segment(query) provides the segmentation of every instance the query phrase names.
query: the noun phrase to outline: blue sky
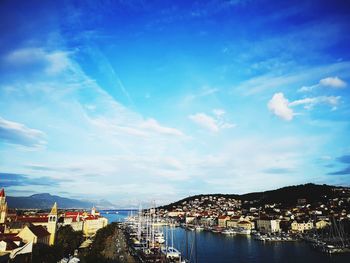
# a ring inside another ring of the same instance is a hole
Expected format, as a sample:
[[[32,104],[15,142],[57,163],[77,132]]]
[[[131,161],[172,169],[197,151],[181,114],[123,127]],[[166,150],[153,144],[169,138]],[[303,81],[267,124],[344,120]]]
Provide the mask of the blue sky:
[[[350,95],[350,48],[350,4],[346,0],[320,1],[223,0],[201,1],[121,1],[62,1],[55,3],[43,3],[39,1],[2,1],[0,7],[0,186],[5,186],[9,195],[25,195],[44,192],[70,197],[97,199],[104,198],[124,207],[137,206],[139,202],[151,202],[164,203],[197,193],[241,193],[271,189],[288,185],[311,182],[350,186]]]

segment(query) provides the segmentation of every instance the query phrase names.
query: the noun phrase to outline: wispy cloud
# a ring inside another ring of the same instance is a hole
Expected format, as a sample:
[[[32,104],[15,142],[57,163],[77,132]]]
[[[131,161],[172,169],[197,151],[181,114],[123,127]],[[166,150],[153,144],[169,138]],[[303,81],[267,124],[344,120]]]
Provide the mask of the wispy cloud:
[[[332,110],[335,110],[337,105],[338,105],[341,98],[340,96],[320,96],[318,97],[306,98],[294,101],[289,104],[290,107],[301,105],[304,105],[304,108],[307,109],[312,109],[315,105],[319,104],[323,104],[328,105],[332,107]]]
[[[350,174],[350,166],[348,166],[343,169],[333,172],[327,173],[330,175],[345,175]],[[336,158],[336,161],[343,164],[350,164],[350,155],[343,155]],[[333,167],[336,165],[332,164],[332,168]]]
[[[336,76],[337,77],[328,77],[320,80],[319,84],[323,86],[334,88],[342,88],[346,87],[347,83],[343,80]]]
[[[45,135],[42,131],[34,129],[29,128],[22,124],[4,119],[0,117],[0,138],[7,143],[21,145],[27,147],[43,147],[46,143],[45,139]]]
[[[285,174],[293,172],[294,171],[289,168],[277,167],[274,167],[266,169],[262,172],[266,173],[273,174]]]
[[[336,160],[343,163],[349,163],[350,165],[350,155],[344,155],[339,157],[336,159]]]
[[[31,67],[36,66],[44,68],[45,72],[49,74],[55,74],[61,72],[69,67],[69,61],[67,52],[59,51],[49,52],[41,48],[22,48],[13,51],[6,55],[4,59],[10,66],[17,67],[26,67],[30,66]]]
[[[195,100],[198,99],[209,96],[213,95],[219,92],[219,89],[214,87],[203,86],[199,91],[189,94],[184,98],[184,102],[186,103],[190,103]]]
[[[216,120],[212,117],[204,113],[195,113],[197,114],[190,115],[189,118],[191,120],[200,126],[213,132],[217,132],[219,131],[219,127],[216,122]]]
[[[341,96],[321,96],[309,98],[305,98],[297,100],[291,102],[285,97],[283,93],[275,93],[269,101],[267,105],[268,109],[275,115],[287,121],[291,121],[296,114],[293,110],[292,107],[303,105],[305,109],[309,110],[313,108],[316,104],[323,104],[331,106],[333,110],[337,109],[337,104],[338,106]]]
[[[188,118],[198,125],[205,129],[206,129],[212,132],[217,132],[223,129],[227,129],[235,127],[236,125],[225,120],[224,116],[225,112],[224,110],[220,109],[215,109],[213,110],[214,116],[211,116],[207,114],[203,113],[198,113],[191,115],[188,116]]]
[[[298,92],[309,92],[317,88],[322,87],[328,87],[332,88],[337,89],[345,88],[347,85],[347,83],[343,80],[336,76],[337,77],[329,77],[321,79],[318,84],[313,85],[309,86],[304,86],[299,89]]]
[[[48,186],[55,185],[60,183],[60,180],[54,179],[47,177],[40,177],[34,178],[28,175],[19,174],[13,173],[0,173],[0,186],[4,187],[23,186]]]
[[[259,94],[264,92],[268,90],[277,90],[282,88],[280,87],[292,87],[296,85],[301,85],[306,82],[313,81],[318,78],[319,79],[323,77],[326,71],[330,74],[338,74],[347,75],[350,68],[350,62],[345,61],[336,63],[306,68],[296,68],[294,71],[283,74],[272,73],[268,73],[261,75],[256,76],[247,80],[245,80],[238,85],[234,87],[234,90],[238,90],[244,94],[250,96]]]
[[[143,128],[150,131],[165,135],[182,136],[184,136],[184,133],[177,129],[160,125],[155,119],[148,119],[139,125]]]
[[[333,172],[328,173],[328,175],[345,175],[350,174],[350,166],[347,167],[341,170]]]

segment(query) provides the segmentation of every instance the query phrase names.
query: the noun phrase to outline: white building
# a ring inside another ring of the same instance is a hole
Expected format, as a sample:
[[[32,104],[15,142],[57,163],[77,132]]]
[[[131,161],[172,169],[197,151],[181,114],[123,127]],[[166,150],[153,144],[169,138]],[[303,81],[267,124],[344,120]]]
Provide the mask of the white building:
[[[279,232],[281,231],[280,226],[280,220],[262,219],[258,219],[257,222],[257,227],[258,231],[259,231],[263,233],[274,233]]]

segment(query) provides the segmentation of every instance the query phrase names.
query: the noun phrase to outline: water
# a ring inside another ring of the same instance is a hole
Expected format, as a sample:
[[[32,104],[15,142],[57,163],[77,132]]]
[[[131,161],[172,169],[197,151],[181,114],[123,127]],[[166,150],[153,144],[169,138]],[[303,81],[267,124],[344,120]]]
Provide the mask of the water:
[[[336,255],[329,256],[311,248],[306,242],[263,242],[255,240],[249,236],[229,236],[203,231],[196,233],[197,237],[197,255],[199,263],[231,263],[238,262],[242,263],[247,262],[271,263],[276,262],[293,262],[308,263],[313,262],[324,263],[329,262],[336,263],[345,262],[350,263],[350,254]],[[177,228],[174,232],[175,237],[174,246],[178,248],[186,256],[186,231],[181,228]],[[189,243],[189,254],[191,254],[191,247],[193,243],[195,231],[187,231]],[[194,251],[191,256],[187,256],[194,262]]]
[[[125,218],[129,216],[130,216],[131,212],[134,216],[137,212],[136,210],[103,210],[99,212],[102,214],[100,215],[107,218],[109,223],[116,222],[124,222]]]
[[[350,254],[336,255],[327,255],[313,249],[306,242],[263,242],[252,239],[250,236],[227,236],[204,231],[196,232],[197,238],[197,251],[198,263],[243,263],[247,262],[275,263],[280,262],[287,263],[291,262],[310,263],[314,262],[321,263],[335,263],[350,262]],[[174,231],[174,246],[181,251],[183,255],[186,255],[186,230],[177,227]],[[122,222],[131,212],[127,210],[109,210],[107,215],[106,211],[101,211],[101,214],[109,219],[109,222]],[[194,231],[187,231],[188,241],[188,250],[189,254],[188,258],[191,258],[191,262],[194,263]],[[170,231],[167,231],[169,243],[171,242]],[[134,215],[137,212],[133,211]]]

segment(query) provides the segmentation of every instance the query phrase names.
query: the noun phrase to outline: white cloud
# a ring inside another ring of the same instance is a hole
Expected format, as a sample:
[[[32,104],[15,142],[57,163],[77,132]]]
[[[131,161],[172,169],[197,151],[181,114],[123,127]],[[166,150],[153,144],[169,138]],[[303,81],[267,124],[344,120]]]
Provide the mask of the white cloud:
[[[324,72],[328,72],[330,74],[335,74],[342,71],[342,74],[348,74],[345,72],[348,72],[350,67],[350,62],[340,62],[334,64],[324,65],[316,67],[309,69],[299,69],[294,72],[279,76],[273,75],[271,73],[264,75],[258,76],[242,82],[237,86],[233,87],[235,91],[239,91],[243,94],[248,96],[257,94],[263,92],[267,90],[278,90],[282,86],[287,87],[293,85],[299,85],[300,82],[305,82],[310,81],[315,78],[321,78],[324,76]]]
[[[43,138],[44,138],[45,134],[41,131],[34,129],[29,128],[22,124],[4,119],[0,117],[0,138],[6,142],[13,144],[21,145],[27,147],[38,147],[42,146],[46,143]]]
[[[275,94],[274,94],[270,101],[268,103],[268,109],[274,113],[277,116],[283,119],[288,121],[292,120],[294,115],[293,110],[289,108],[289,103],[288,99],[285,98],[283,93],[277,93]]]
[[[217,132],[223,129],[227,129],[235,127],[236,125],[225,120],[224,116],[226,112],[222,109],[214,109],[213,112],[215,116],[213,117],[208,115],[204,113],[197,113],[189,116],[189,119],[200,126],[212,132]]]
[[[182,136],[184,136],[183,132],[180,131],[180,130],[173,128],[160,125],[155,119],[148,119],[142,123],[141,126],[143,128],[151,131],[154,132],[165,135]]]
[[[203,86],[198,92],[187,95],[184,99],[185,104],[186,103],[189,103],[199,98],[206,97],[214,94],[220,91],[218,90],[220,89],[211,87]]]
[[[70,60],[69,60],[67,52],[60,51],[48,52],[41,48],[23,48],[14,51],[10,53],[5,57],[5,61],[11,65],[19,67],[24,66],[28,66],[35,65],[43,67],[45,72],[49,74],[54,74],[59,73],[68,68],[70,64]]]
[[[318,87],[319,86],[317,83],[316,85],[308,86],[304,86],[299,89],[298,88],[298,92],[309,92]]]
[[[321,79],[318,84],[313,85],[309,86],[304,86],[299,89],[298,92],[309,92],[315,89],[323,86],[324,87],[328,87],[337,89],[341,88],[345,88],[347,85],[347,83],[343,80],[336,76],[337,77],[329,77]]]
[[[317,104],[324,104],[334,107],[331,109],[336,109],[336,107],[339,103],[341,97],[339,96],[320,96],[318,97],[306,98],[294,101],[289,104],[290,107],[302,105],[304,105],[305,110],[306,109],[311,109]]]
[[[213,112],[216,116],[220,117],[223,116],[226,112],[222,109],[214,109]]]
[[[219,127],[216,121],[213,117],[209,116],[204,113],[197,113],[193,115],[190,115],[189,118],[194,122],[200,126],[213,132],[217,132],[219,131]]]
[[[289,102],[287,98],[285,98],[283,93],[275,93],[271,99],[268,103],[268,109],[272,112],[277,116],[283,119],[288,121],[292,120],[294,115],[296,115],[291,107],[303,105],[305,109],[311,110],[315,105],[319,104],[323,104],[331,106],[332,110],[336,110],[336,108],[339,103],[341,96],[321,96],[309,98],[306,98]]]
[[[346,87],[347,83],[338,77],[337,76],[335,77],[328,77],[320,80],[319,83],[320,85],[335,88],[342,88]]]

